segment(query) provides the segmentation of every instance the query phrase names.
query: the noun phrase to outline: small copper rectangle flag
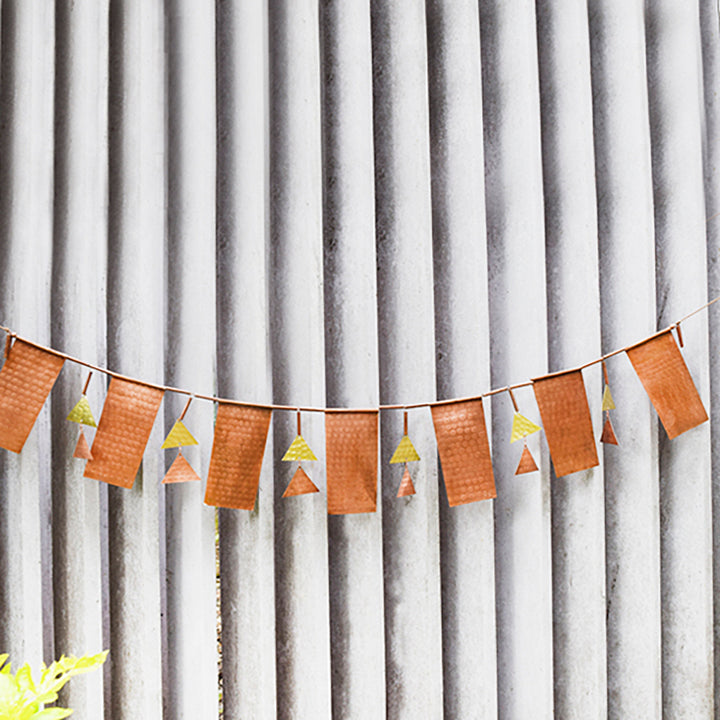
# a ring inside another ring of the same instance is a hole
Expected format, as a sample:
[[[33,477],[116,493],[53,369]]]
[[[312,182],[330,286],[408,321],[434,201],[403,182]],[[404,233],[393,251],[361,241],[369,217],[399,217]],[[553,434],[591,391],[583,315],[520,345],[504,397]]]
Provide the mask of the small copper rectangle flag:
[[[19,453],[22,449],[29,434],[63,366],[63,358],[17,339],[12,345],[7,359],[0,372],[0,447]]]
[[[344,514],[370,512],[376,512],[377,492],[378,427],[378,412],[340,411],[325,412],[326,438],[327,507],[329,514]]]
[[[533,386],[556,475],[560,477],[599,465],[591,417],[581,370],[572,370],[533,380]]]
[[[213,443],[204,504],[236,509],[253,510],[255,503],[272,412],[269,408],[243,406],[220,402],[217,413]]]
[[[708,417],[683,357],[670,330],[644,341],[627,350],[627,354],[665,429],[669,438],[673,438],[690,429],[706,421]]]
[[[432,406],[431,410],[441,464],[449,505],[454,506],[497,497],[482,400],[476,400],[444,403]]]
[[[163,397],[163,390],[144,384],[119,378],[112,378],[109,387],[93,444],[91,449],[92,457],[85,466],[84,476],[125,488],[132,488]]]

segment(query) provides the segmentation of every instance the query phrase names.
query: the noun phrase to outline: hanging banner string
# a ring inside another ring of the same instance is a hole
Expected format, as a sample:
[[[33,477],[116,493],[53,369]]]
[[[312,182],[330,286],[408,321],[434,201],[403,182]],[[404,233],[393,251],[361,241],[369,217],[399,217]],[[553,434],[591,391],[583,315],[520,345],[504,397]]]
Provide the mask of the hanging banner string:
[[[49,347],[32,341],[18,335],[8,327],[0,325],[0,331],[6,332],[5,356],[7,356],[12,340],[18,340],[63,359],[87,368],[91,371],[85,385],[86,389],[93,371],[115,378],[124,380],[167,392],[190,396],[183,415],[193,398],[224,404],[278,411],[330,413],[337,412],[345,412],[350,409],[354,412],[376,412],[380,410],[407,410],[458,402],[472,401],[506,392],[510,393],[514,405],[513,391],[520,388],[533,386],[533,381],[529,380],[511,385],[493,389],[477,395],[449,399],[402,404],[382,404],[374,408],[347,408],[287,405],[250,402],[197,393],[181,388],[153,383],[128,376],[96,365]],[[680,344],[683,345],[680,325],[690,318],[708,308],[720,300],[719,295],[665,328],[637,342],[615,350],[575,368],[565,369],[544,377],[579,371],[605,361],[610,358],[623,353],[640,343],[673,330],[677,331]]]

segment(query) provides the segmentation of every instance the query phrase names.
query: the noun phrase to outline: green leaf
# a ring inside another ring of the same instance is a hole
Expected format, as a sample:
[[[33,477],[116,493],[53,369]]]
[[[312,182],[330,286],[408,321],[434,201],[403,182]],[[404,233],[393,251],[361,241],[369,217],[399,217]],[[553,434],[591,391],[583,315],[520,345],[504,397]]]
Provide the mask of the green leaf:
[[[60,720],[67,717],[73,713],[73,710],[64,708],[47,708],[31,716],[32,720]]]

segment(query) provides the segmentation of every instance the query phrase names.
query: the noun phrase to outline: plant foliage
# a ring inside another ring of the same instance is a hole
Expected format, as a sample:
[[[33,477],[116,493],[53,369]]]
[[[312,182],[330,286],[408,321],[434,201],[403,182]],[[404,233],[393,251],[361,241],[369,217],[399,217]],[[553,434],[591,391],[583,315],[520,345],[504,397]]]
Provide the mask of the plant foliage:
[[[40,679],[33,678],[32,672],[28,664],[23,665],[13,675],[7,654],[0,654],[0,720],[59,720],[73,714],[71,709],[58,707],[44,708],[45,704],[53,703],[57,700],[60,689],[74,676],[91,671],[103,664],[107,655],[107,650],[98,654],[79,657],[71,656],[63,656],[48,667],[43,663],[40,668]]]

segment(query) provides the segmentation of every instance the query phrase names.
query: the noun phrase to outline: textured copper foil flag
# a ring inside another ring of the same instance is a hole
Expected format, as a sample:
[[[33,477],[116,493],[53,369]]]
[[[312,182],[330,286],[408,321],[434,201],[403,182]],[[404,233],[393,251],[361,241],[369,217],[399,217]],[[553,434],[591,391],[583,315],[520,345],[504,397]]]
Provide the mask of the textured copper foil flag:
[[[319,492],[318,488],[312,481],[300,465],[296,471],[282,496],[284,498],[306,494],[315,493]]]
[[[706,421],[708,417],[683,357],[670,330],[668,330],[630,348],[626,352],[670,439]]]
[[[213,445],[207,482],[205,500],[205,504],[230,508],[252,510],[255,504],[261,469],[272,413],[271,409],[220,403],[217,412]]]
[[[0,372],[0,447],[19,453],[22,449],[29,434],[63,366],[64,360],[56,355],[43,350],[21,340],[16,340],[12,345],[7,358]]]
[[[431,410],[445,485],[450,507],[496,497],[496,491],[482,401],[477,400],[444,403],[432,406]]]
[[[533,386],[556,475],[559,477],[599,465],[590,412],[581,370],[574,370],[555,374],[533,380]]]
[[[92,455],[82,428],[80,432],[73,455],[74,458],[89,460],[92,460]]]
[[[538,470],[537,465],[526,444],[524,445],[520,460],[514,475],[526,474]]]
[[[343,514],[369,512],[375,512],[377,499],[378,421],[378,411],[334,411],[325,413],[327,485],[327,506],[329,514]]]
[[[409,470],[406,462],[400,486],[398,490],[397,497],[405,497],[415,495],[416,493]]]
[[[112,377],[91,451],[93,457],[85,466],[84,476],[118,486],[128,488],[133,486],[158,411],[163,397],[163,390],[137,382]]]
[[[162,481],[163,484],[167,484],[194,481],[199,481],[200,478],[192,467],[184,457],[180,451],[177,456],[166,473]]]

